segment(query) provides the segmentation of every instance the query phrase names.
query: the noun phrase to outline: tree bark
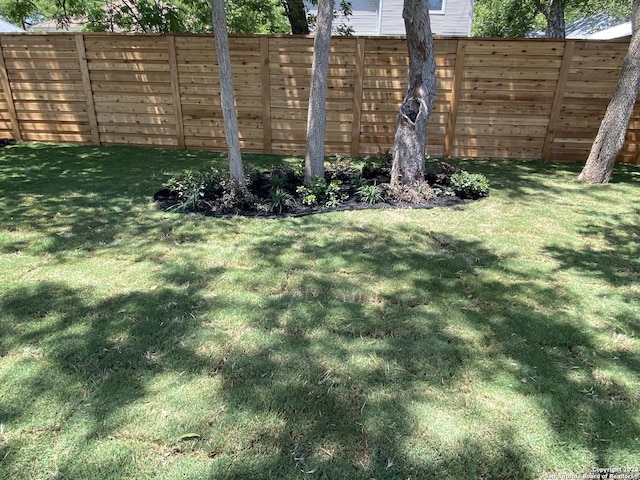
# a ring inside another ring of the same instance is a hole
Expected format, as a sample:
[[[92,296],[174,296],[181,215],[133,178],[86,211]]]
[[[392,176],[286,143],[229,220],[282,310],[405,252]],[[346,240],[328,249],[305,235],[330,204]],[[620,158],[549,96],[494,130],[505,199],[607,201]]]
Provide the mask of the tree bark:
[[[606,111],[585,165],[577,180],[593,183],[608,183],[611,178],[616,158],[623,146],[627,130],[640,85],[640,30],[638,26],[640,22],[640,0],[634,0],[632,25],[633,33],[629,48],[622,65],[621,72],[612,97]]]
[[[305,180],[309,180],[314,176],[324,177],[324,147],[326,120],[326,97],[332,22],[333,18],[333,0],[319,0],[317,25],[315,33],[313,59],[307,125],[307,150],[305,162]]]
[[[424,179],[424,160],[426,140],[426,126],[432,111],[436,90],[435,57],[429,14],[428,0],[405,0],[403,10],[409,56],[409,87],[399,111],[393,150],[393,159],[391,175],[391,184],[411,185]]]
[[[299,34],[304,35],[308,35],[310,32],[305,8],[303,0],[282,0],[282,5],[283,5],[288,19],[291,26],[292,34],[295,35]]]
[[[547,23],[546,32],[546,38],[566,38],[566,29],[564,11],[564,0],[532,0],[536,10],[544,16]]]
[[[225,135],[228,147],[228,159],[231,178],[240,184],[244,184],[244,176],[242,160],[239,142],[239,134],[237,116],[235,105],[234,92],[230,59],[228,36],[224,6],[224,0],[211,0],[212,16],[220,81],[220,90],[222,110],[225,127]]]
[[[545,17],[547,21],[547,28],[546,30],[547,38],[566,38],[566,29],[564,11],[564,7],[561,0],[552,0],[547,6]]]

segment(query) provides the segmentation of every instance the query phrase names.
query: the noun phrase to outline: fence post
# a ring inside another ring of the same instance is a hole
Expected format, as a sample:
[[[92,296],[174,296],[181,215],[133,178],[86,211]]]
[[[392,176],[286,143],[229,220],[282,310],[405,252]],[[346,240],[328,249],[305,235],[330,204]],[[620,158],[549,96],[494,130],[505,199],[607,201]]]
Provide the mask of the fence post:
[[[449,105],[449,111],[444,143],[444,157],[450,157],[452,154],[457,119],[458,107],[464,72],[466,49],[468,41],[460,38],[457,45],[456,58],[453,83]]]
[[[263,128],[263,153],[272,154],[272,135],[271,118],[270,85],[270,64],[269,55],[270,49],[268,36],[260,36],[261,67],[261,92],[263,108],[262,110]]]
[[[84,35],[76,33],[75,38],[83,87],[86,98],[88,118],[91,134],[92,142],[97,145],[101,144],[100,136],[98,126],[90,76],[84,40]]]
[[[352,123],[351,142],[351,156],[356,158],[359,154],[360,134],[361,127],[362,103],[364,77],[365,51],[366,38],[357,38],[356,43],[355,74]]]
[[[19,122],[15,108],[11,86],[6,68],[4,57],[4,52],[2,46],[2,40],[0,37],[0,80],[5,96],[7,104],[9,117],[12,125],[13,136],[15,140],[22,140]]]
[[[175,45],[175,35],[166,35],[170,72],[170,77],[173,101],[174,105],[174,111],[176,131],[176,135],[179,148],[185,149],[186,145],[184,131],[179,79],[177,61],[177,57]]]
[[[551,160],[551,153],[552,145],[554,141],[556,133],[556,129],[562,108],[565,90],[575,47],[575,40],[565,40],[565,44],[562,61],[555,90],[550,116],[542,152],[542,159],[545,163]]]

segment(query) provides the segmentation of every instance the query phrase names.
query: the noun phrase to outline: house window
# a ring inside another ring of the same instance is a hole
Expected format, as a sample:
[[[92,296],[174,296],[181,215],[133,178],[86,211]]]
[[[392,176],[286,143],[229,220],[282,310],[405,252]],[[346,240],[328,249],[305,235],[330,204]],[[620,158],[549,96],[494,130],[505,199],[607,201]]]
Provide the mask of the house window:
[[[431,13],[444,13],[445,9],[445,0],[428,0],[429,2],[429,9]]]

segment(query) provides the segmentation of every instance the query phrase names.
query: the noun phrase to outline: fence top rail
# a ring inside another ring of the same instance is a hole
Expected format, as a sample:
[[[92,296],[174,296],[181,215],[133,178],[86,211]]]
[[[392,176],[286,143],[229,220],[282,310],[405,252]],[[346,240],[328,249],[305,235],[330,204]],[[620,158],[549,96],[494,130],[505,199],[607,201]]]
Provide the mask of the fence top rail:
[[[453,41],[462,40],[474,42],[521,42],[534,43],[557,42],[575,42],[595,44],[613,44],[617,43],[626,44],[630,43],[631,36],[622,37],[613,39],[536,38],[477,37],[435,35],[433,40],[446,40]],[[172,36],[195,37],[212,37],[214,34],[192,33],[151,33],[129,32],[0,32],[0,37],[7,36],[74,36],[78,35],[93,36],[136,37],[155,37],[153,38]],[[295,39],[313,39],[314,35],[296,35],[274,34],[265,35],[259,34],[230,34],[229,38],[256,38]],[[351,39],[355,41],[359,39],[382,40],[406,40],[406,35],[383,35],[377,36],[361,35],[359,36],[332,36],[337,39]]]

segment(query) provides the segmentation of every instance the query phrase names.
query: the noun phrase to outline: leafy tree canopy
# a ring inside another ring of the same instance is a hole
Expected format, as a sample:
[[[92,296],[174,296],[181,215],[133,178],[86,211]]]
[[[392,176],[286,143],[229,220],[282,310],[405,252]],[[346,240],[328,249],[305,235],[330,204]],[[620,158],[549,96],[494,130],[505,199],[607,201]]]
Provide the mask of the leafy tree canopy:
[[[63,27],[69,25],[75,18],[83,22],[85,31],[116,31],[158,33],[208,33],[212,32],[210,0],[7,0],[0,0],[0,15],[26,29],[31,25],[47,20],[53,20]],[[309,24],[313,25],[314,18],[308,16],[302,0],[226,0],[225,5],[228,29],[231,34],[282,34],[295,33],[308,33]],[[350,3],[345,0],[337,2],[338,12],[345,16],[350,15]],[[348,34],[350,30],[338,28],[337,33]]]
[[[544,31],[546,27],[546,20],[542,11],[545,6],[553,2],[560,3],[564,11],[565,20],[567,23],[597,15],[603,15],[614,21],[631,17],[631,3],[627,0],[475,0],[472,35],[477,36],[508,37],[525,37],[533,31]]]

